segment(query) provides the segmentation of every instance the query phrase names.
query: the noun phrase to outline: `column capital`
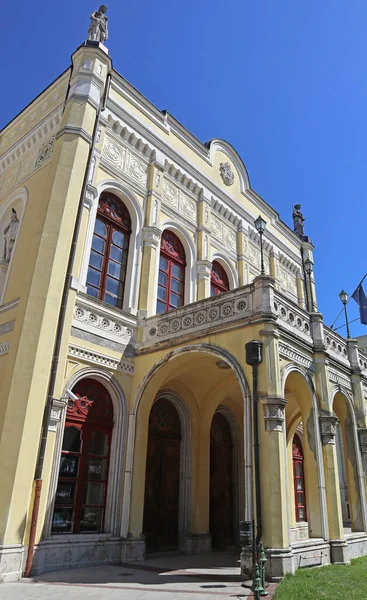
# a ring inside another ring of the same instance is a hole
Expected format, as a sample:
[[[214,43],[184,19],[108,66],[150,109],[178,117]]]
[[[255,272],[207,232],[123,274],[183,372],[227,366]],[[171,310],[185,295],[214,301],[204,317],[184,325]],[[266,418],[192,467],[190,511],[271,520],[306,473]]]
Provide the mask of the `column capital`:
[[[212,262],[204,259],[205,260],[200,260],[196,261],[197,271],[198,277],[201,279],[209,279],[210,277],[211,270],[212,266]]]
[[[89,210],[91,210],[98,195],[98,191],[97,190],[93,185],[89,184],[87,184],[85,192],[83,202],[84,206]]]
[[[159,248],[162,232],[160,229],[154,226],[146,226],[142,228],[143,238],[143,245],[155,248]]]
[[[339,422],[337,416],[333,413],[328,413],[325,411],[320,411],[319,415],[319,419],[321,432],[321,436],[322,444],[325,445],[330,444],[335,445],[335,441],[336,429],[338,422]]]
[[[260,399],[263,408],[265,427],[265,431],[283,431],[283,423],[285,419],[285,407],[287,403],[287,400],[281,397],[273,396],[267,396]]]

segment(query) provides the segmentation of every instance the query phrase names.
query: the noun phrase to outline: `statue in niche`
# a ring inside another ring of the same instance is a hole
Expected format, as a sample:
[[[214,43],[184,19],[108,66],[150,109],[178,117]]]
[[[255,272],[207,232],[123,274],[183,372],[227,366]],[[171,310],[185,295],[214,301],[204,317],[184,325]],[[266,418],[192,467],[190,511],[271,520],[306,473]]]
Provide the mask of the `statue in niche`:
[[[12,211],[9,224],[5,227],[3,231],[4,237],[3,262],[9,264],[11,258],[12,252],[15,242],[19,225],[19,219],[17,218],[17,214],[14,208],[12,208]]]
[[[88,32],[88,41],[94,41],[104,43],[108,38],[108,34],[107,21],[108,19],[105,15],[107,9],[107,5],[101,5],[98,10],[93,12],[90,17],[91,21],[90,26]]]
[[[294,232],[295,232],[297,236],[302,238],[304,235],[304,225],[303,223],[305,219],[303,215],[300,210],[301,206],[300,204],[295,204],[294,207],[292,215],[293,219],[294,227]]]

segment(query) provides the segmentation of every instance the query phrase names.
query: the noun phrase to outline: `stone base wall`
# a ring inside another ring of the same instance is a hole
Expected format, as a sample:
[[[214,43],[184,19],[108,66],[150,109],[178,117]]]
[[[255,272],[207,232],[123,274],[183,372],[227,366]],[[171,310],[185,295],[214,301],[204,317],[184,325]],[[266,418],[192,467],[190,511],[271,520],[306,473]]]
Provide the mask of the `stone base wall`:
[[[117,564],[142,560],[144,559],[145,545],[144,539],[129,539],[115,538],[100,535],[102,536],[80,536],[67,539],[57,539],[45,540],[36,546],[33,561],[32,575],[38,575],[45,572],[74,568],[105,564]]]
[[[357,558],[362,556],[367,555],[367,534],[362,532],[360,533],[354,533],[344,536],[348,546],[349,559]]]
[[[24,555],[25,555],[23,544],[16,544],[14,545],[0,546],[0,582],[11,582],[19,580],[22,576]]]

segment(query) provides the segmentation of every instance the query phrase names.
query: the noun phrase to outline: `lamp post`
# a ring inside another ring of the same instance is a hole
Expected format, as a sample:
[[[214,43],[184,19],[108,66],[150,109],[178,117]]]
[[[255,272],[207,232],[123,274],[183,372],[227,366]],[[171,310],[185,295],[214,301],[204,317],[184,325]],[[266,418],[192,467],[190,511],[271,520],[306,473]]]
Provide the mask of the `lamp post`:
[[[348,320],[347,310],[346,306],[348,302],[348,294],[343,290],[339,293],[339,297],[342,303],[343,304],[345,317],[347,334],[347,339],[350,339],[349,321]]]
[[[310,304],[309,311],[312,312],[314,311],[314,304],[313,293],[312,282],[311,277],[314,270],[314,264],[310,258],[307,258],[304,263],[306,274],[308,275],[310,294]]]
[[[254,222],[254,224],[260,236],[260,240],[261,260],[261,276],[265,275],[264,265],[263,254],[263,235],[266,225],[266,223],[264,219],[259,215],[259,216]]]
[[[253,428],[254,466],[254,474],[253,478],[255,486],[256,524],[256,538],[255,535],[255,528],[252,526],[252,532],[253,538],[252,542],[253,564],[253,590],[255,599],[260,600],[260,597],[268,595],[265,589],[265,564],[266,560],[263,545],[261,541],[262,533],[261,499],[260,476],[259,440],[258,433],[258,367],[263,361],[262,343],[257,340],[252,340],[246,344],[245,348],[246,352],[246,363],[252,366],[253,384],[253,401],[252,406]],[[249,522],[246,526],[250,529]]]

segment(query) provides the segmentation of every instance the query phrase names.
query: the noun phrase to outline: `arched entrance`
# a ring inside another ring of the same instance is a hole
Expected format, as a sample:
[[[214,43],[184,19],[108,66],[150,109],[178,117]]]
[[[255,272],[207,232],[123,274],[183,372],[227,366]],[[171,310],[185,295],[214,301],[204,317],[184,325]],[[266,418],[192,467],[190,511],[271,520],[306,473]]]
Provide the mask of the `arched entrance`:
[[[181,433],[180,419],[177,410],[169,400],[161,398],[154,403],[149,416],[149,422],[145,487],[143,530],[146,541],[146,551],[151,552],[176,550],[178,546],[179,494],[180,476],[180,455]]]
[[[210,506],[209,525],[213,548],[223,548],[233,543],[233,442],[229,423],[222,413],[216,412],[212,421],[210,433]]]

